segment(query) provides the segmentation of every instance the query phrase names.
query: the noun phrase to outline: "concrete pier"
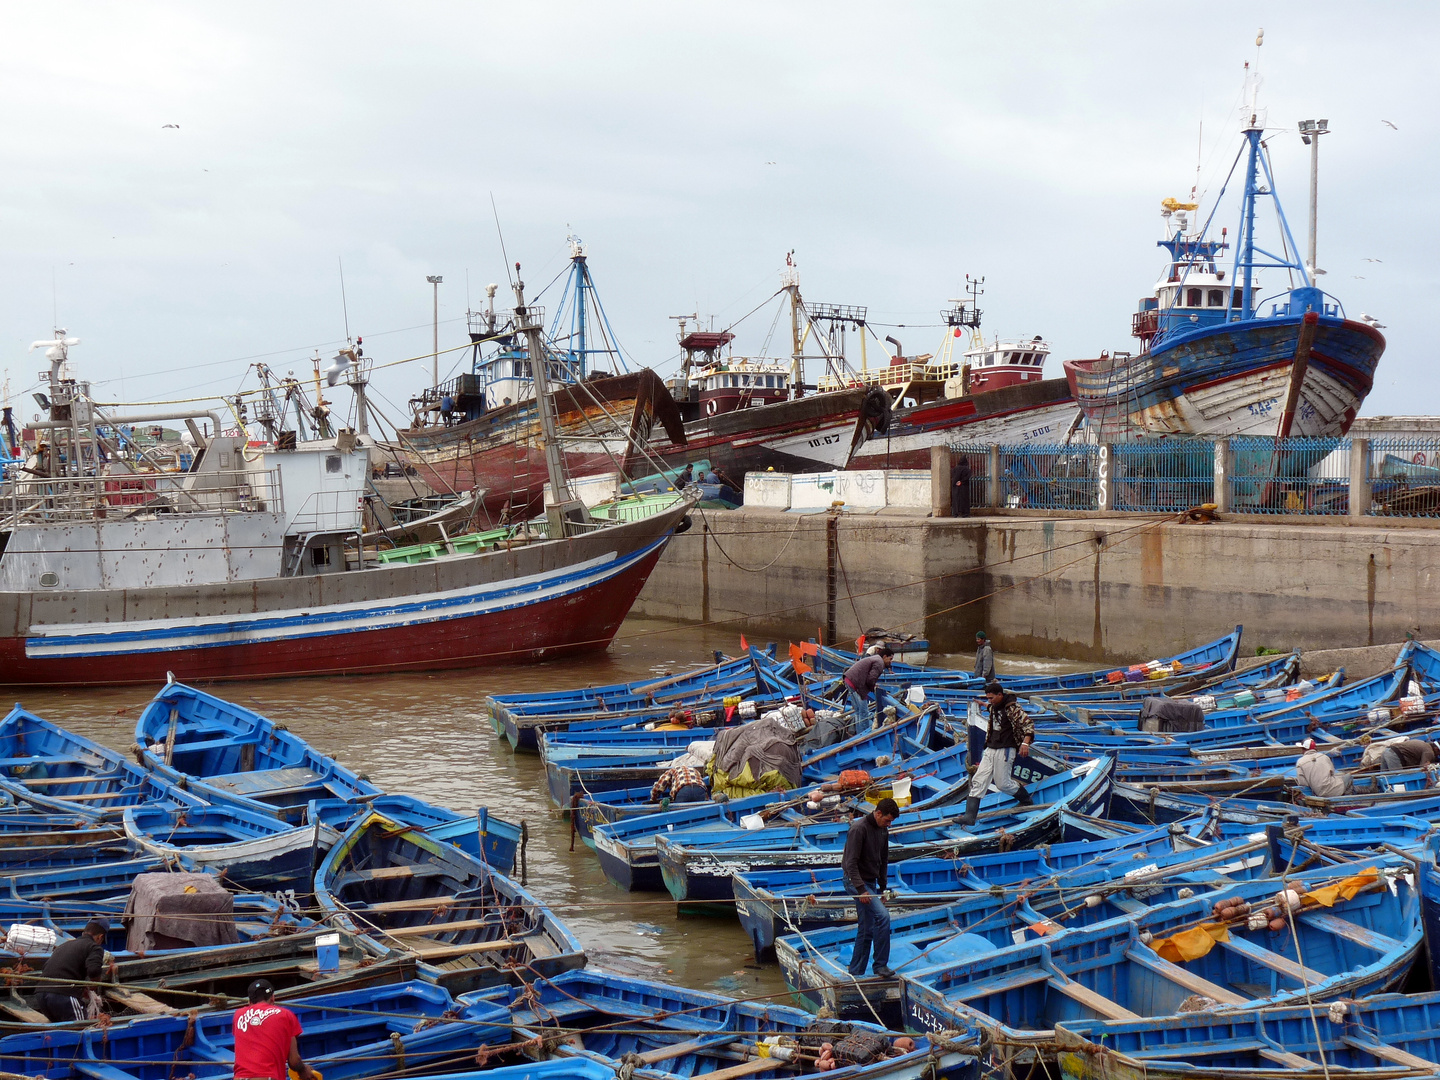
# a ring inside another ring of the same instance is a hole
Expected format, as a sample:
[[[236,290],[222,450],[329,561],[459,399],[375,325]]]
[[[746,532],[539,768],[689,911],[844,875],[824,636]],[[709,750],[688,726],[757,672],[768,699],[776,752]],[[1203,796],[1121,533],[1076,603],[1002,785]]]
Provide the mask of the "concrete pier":
[[[697,512],[692,530],[674,539],[634,609],[637,614],[688,621],[736,620],[737,628],[797,639],[820,635],[844,643],[866,628],[881,626],[927,636],[939,651],[969,651],[976,628],[986,628],[1001,650],[1110,663],[1170,654],[1244,624],[1246,652],[1260,646],[1313,650],[1400,641],[1410,632],[1434,638],[1440,622],[1440,530],[1340,519],[1336,523],[1228,521],[1200,525],[1134,515],[931,517],[922,511],[800,513],[750,508],[727,512]]]

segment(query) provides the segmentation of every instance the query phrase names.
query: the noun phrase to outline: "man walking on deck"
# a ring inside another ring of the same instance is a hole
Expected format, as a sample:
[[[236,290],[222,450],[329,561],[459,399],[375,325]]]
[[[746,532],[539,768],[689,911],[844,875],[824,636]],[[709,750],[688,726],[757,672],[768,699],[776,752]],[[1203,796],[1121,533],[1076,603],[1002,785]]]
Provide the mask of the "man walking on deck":
[[[988,640],[988,636],[984,629],[976,632],[976,656],[973,675],[987,683],[995,679],[995,672],[993,650]]]
[[[856,899],[858,919],[857,935],[848,972],[855,978],[864,977],[873,947],[873,975],[882,978],[894,978],[894,972],[888,967],[891,931],[890,915],[883,902],[882,895],[888,884],[888,828],[899,815],[898,805],[892,798],[882,798],[872,812],[852,822],[847,837],[842,858],[843,884],[846,892]]]
[[[961,824],[969,828],[976,822],[981,800],[992,784],[1002,791],[1014,795],[1021,806],[1030,806],[1032,801],[1024,786],[1013,778],[1012,769],[1016,756],[1028,757],[1033,736],[1033,721],[1023,710],[1014,695],[1007,693],[999,683],[992,681],[984,687],[989,709],[985,749],[971,784]]]
[[[891,667],[893,652],[888,645],[881,645],[875,653],[864,655],[845,671],[843,678],[855,719],[854,735],[871,727],[870,697],[874,695],[881,675]]]

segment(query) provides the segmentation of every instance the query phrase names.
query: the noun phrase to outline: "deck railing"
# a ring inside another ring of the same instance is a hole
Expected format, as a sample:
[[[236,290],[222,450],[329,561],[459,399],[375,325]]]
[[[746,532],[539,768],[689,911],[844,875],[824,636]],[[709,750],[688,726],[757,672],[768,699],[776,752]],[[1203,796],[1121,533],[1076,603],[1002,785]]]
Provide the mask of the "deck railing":
[[[38,477],[14,470],[0,486],[0,530],[28,524],[71,523],[144,514],[179,515],[225,511],[253,512],[284,509],[278,470],[230,470],[198,473],[166,472],[73,477]]]

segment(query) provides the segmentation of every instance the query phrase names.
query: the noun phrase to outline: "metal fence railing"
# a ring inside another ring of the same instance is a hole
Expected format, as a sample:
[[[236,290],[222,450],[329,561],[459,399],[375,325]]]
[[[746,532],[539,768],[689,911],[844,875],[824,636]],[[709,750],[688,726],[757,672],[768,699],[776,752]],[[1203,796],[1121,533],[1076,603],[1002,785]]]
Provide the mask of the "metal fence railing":
[[[1440,517],[1440,436],[1379,436],[1370,441],[1367,469],[1371,498],[1370,511],[1371,515],[1405,517]]]
[[[1097,465],[1099,447],[1086,445],[1054,445],[1029,444],[1000,447],[1000,505],[1009,508],[1084,510],[1097,508],[1098,471]]]
[[[1262,437],[1237,437],[1230,440],[1230,460],[1227,477],[1230,510],[1236,513],[1345,515],[1349,513],[1349,440],[1337,438],[1293,438],[1281,440]]]
[[[969,485],[971,507],[986,507],[993,506],[989,470],[990,446],[978,444],[962,444],[952,447],[952,451],[956,458],[963,456],[968,459],[971,469],[971,475]]]
[[[1361,515],[1440,519],[1440,435],[1379,436],[1372,439],[1236,437],[1215,441],[1177,437],[1100,446],[1084,444],[951,445],[952,455],[963,455],[971,464],[971,506],[1017,509],[1173,513],[1213,503],[1234,514],[1330,516]],[[1224,475],[1223,487],[1217,487],[1216,475]]]
[[[1214,502],[1215,444],[1201,440],[1166,441],[1160,442],[1119,444],[1113,445],[1113,509],[1146,512],[1176,512]]]

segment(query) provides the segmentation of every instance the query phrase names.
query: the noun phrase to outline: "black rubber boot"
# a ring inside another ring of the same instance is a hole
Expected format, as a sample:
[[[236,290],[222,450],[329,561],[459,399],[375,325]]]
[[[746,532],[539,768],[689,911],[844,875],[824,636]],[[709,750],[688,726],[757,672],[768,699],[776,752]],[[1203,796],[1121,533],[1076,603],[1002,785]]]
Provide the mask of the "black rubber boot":
[[[969,827],[974,825],[977,819],[981,799],[973,797],[969,797],[966,801],[966,808],[963,815],[960,820],[960,824],[964,827]]]
[[[1023,784],[1018,786],[1014,796],[1020,806],[1025,807],[1031,806],[1033,801],[1029,793]]]

